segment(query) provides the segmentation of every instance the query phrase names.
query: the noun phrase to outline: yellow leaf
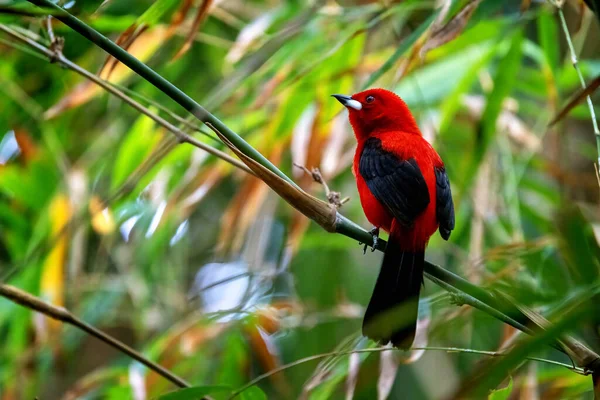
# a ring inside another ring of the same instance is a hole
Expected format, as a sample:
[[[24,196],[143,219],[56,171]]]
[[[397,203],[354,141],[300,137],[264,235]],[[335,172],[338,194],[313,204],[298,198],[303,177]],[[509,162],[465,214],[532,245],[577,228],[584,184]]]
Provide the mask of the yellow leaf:
[[[91,224],[95,232],[102,235],[106,235],[111,233],[115,231],[116,226],[113,215],[111,211],[108,207],[103,207],[101,200],[97,196],[93,196],[90,200],[89,207],[89,211],[91,215]]]
[[[56,196],[52,201],[49,207],[49,215],[51,227],[49,240],[53,245],[43,265],[40,282],[40,296],[46,301],[57,306],[64,306],[64,275],[68,246],[68,236],[65,230],[71,216],[71,206],[68,197],[61,193]],[[60,322],[43,316],[43,320],[37,320],[38,332],[43,337],[57,331],[60,326]]]

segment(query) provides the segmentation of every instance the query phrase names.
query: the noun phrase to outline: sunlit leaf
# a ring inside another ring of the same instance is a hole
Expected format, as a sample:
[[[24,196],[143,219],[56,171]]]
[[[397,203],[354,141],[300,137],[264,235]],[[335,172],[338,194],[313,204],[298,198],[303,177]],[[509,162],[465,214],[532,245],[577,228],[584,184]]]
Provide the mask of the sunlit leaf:
[[[50,251],[43,264],[40,282],[40,297],[52,304],[58,306],[64,306],[65,298],[65,286],[68,245],[70,241],[68,232],[65,230],[72,213],[71,206],[68,198],[63,194],[58,194],[52,201],[48,210],[51,223],[51,229],[50,240],[54,242]],[[42,340],[46,340],[55,333],[61,325],[60,321],[37,314],[36,317],[38,332]]]
[[[512,392],[513,386],[513,381],[512,377],[509,377],[509,381],[506,387],[505,387],[492,391],[488,397],[488,400],[508,400]]]
[[[115,222],[114,217],[110,209],[106,207],[102,208],[101,200],[95,196],[90,199],[89,207],[90,213],[92,216],[91,222],[92,226],[97,233],[105,235],[114,232],[116,226]]]
[[[129,133],[124,140],[116,155],[113,172],[111,186],[114,189],[123,183],[151,152],[153,147],[152,144],[157,143],[157,135],[154,135],[154,128],[155,122],[146,116],[140,116],[133,126],[130,128]]]

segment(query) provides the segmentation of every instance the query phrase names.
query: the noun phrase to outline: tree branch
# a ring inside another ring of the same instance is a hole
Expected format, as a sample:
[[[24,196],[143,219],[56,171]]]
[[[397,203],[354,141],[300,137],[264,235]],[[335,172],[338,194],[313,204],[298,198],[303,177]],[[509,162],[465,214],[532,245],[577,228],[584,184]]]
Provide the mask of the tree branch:
[[[0,296],[4,297],[16,303],[41,313],[51,318],[74,326],[80,329],[124,353],[165,378],[177,386],[182,388],[191,387],[186,381],[156,363],[151,361],[133,349],[121,342],[96,328],[77,318],[66,309],[49,304],[37,297],[10,285],[0,284]]]

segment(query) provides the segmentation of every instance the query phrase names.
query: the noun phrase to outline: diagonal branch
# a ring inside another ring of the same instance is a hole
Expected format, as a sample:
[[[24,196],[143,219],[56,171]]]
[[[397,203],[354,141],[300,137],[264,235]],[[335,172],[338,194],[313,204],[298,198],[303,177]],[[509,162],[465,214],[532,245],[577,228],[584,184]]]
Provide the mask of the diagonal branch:
[[[128,96],[120,90],[94,74],[88,71],[66,58],[57,46],[49,48],[25,36],[3,24],[0,24],[0,31],[1,31],[20,41],[48,57],[49,61],[53,63],[57,63],[75,72],[98,85],[108,92],[119,98],[141,113],[147,116],[172,133],[180,143],[188,143],[221,159],[248,173],[252,173],[249,168],[238,160],[223,152],[197,140],[186,133]]]
[[[39,298],[10,285],[0,284],[0,296],[4,297],[16,303],[41,313],[49,317],[76,327],[96,338],[126,354],[162,376],[177,386],[183,388],[191,386],[184,380],[158,364],[151,361],[138,352],[114,338],[81,320],[62,307],[58,307],[47,303]]]

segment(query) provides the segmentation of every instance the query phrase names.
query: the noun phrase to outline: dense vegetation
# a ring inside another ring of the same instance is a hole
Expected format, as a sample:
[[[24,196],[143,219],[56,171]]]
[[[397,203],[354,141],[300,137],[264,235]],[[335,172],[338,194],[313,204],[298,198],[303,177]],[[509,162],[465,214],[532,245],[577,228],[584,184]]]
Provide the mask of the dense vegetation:
[[[329,233],[293,208],[250,171],[211,130],[150,83],[60,21],[62,13],[18,0],[0,2],[0,295],[0,399],[155,398],[177,389],[177,384],[70,323],[62,322],[9,300],[6,288],[15,287],[62,308],[134,349],[197,388],[165,398],[226,398],[259,376],[300,359],[314,357],[258,379],[240,398],[353,398],[434,399],[467,396],[478,398],[593,398],[595,386],[589,372],[600,374],[599,288],[600,263],[597,162],[599,153],[594,134],[594,90],[600,85],[599,26],[594,1],[405,0],[401,1],[351,0],[325,1],[98,0],[58,2],[82,21],[113,40],[210,111],[306,191],[327,202],[329,190],[339,192],[342,214],[368,230],[350,168],[355,144],[345,110],[330,95],[381,86],[395,91],[408,103],[425,135],[447,163],[457,214],[456,229],[449,243],[434,235],[427,254],[428,260],[466,279],[498,300],[487,311],[474,303],[469,293],[426,280],[421,300],[419,334],[412,352],[384,351],[360,336],[361,318],[376,277],[382,253],[367,251],[345,235]],[[530,321],[518,330],[497,318],[514,316],[497,304],[509,305]],[[325,186],[300,167],[320,169]]]

